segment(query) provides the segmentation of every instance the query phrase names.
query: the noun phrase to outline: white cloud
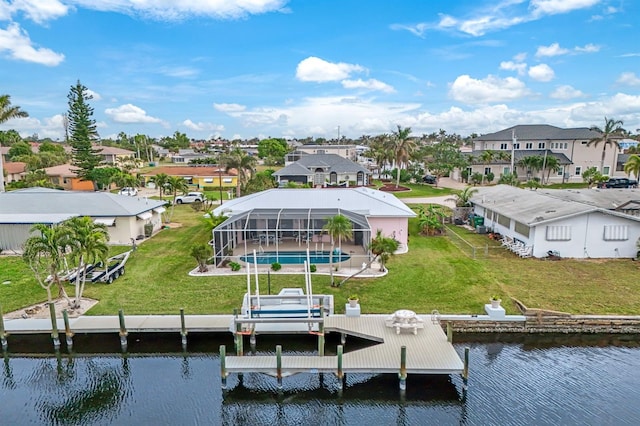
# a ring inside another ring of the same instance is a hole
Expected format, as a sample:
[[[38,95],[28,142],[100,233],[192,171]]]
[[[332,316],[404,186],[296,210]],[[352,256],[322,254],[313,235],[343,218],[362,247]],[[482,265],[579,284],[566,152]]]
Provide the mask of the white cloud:
[[[338,81],[349,78],[352,73],[366,71],[365,68],[359,65],[343,63],[332,63],[316,57],[308,57],[300,62],[297,66],[296,73],[296,78],[301,81],[308,82],[321,82]]]
[[[549,96],[555,99],[565,100],[583,97],[585,94],[579,90],[576,89],[569,85],[561,85],[556,88]]]
[[[182,124],[186,127],[192,130],[197,131],[212,131],[221,132],[225,130],[225,127],[222,125],[217,125],[210,123],[206,123],[200,122],[196,123],[189,119],[185,119]]]
[[[44,1],[40,0],[14,0],[11,4],[7,4],[3,1],[0,5],[0,19],[10,19],[11,15],[21,12],[29,19],[37,23],[43,23],[49,20],[56,19],[60,17],[65,16],[68,12],[69,7],[58,0],[48,0]]]
[[[574,10],[589,8],[601,2],[601,0],[531,0],[530,7],[534,16],[560,14],[570,12]]]
[[[529,67],[528,76],[537,81],[543,82],[547,82],[552,80],[555,76],[553,69],[546,64],[541,64]]]
[[[47,66],[56,66],[64,60],[64,55],[45,48],[34,48],[28,34],[16,23],[10,23],[6,30],[0,29],[0,53],[6,50],[11,58],[24,61],[38,63]]]
[[[175,20],[198,16],[203,16],[221,19],[234,19],[252,15],[278,11],[286,11],[285,5],[289,0],[204,0],[176,1],[162,0],[158,1],[104,0],[70,0],[75,4],[89,9],[122,13],[158,19]]]
[[[500,63],[500,69],[515,71],[520,75],[524,75],[527,67],[527,64],[522,62],[518,63],[519,62],[508,61],[504,61]]]
[[[633,86],[639,86],[640,84],[640,78],[633,72],[624,72],[617,78],[616,83],[624,85]]]
[[[391,86],[385,83],[375,79],[371,79],[367,80],[357,79],[359,80],[342,80],[341,83],[345,89],[364,89],[368,90],[381,91],[387,93],[394,93],[395,89]]]
[[[535,56],[538,57],[548,57],[564,55],[570,53],[568,49],[560,47],[559,43],[553,43],[548,46],[538,46]]]
[[[490,75],[482,80],[472,78],[468,75],[460,75],[450,86],[449,95],[457,101],[469,104],[485,104],[516,100],[531,94],[522,81],[513,77],[508,77],[503,79]]]
[[[164,123],[161,119],[150,116],[147,115],[146,111],[139,107],[131,104],[125,104],[115,108],[109,108],[105,109],[105,113],[115,122],[120,123]]]
[[[581,53],[594,53],[600,51],[601,47],[597,45],[592,44],[588,44],[582,47],[578,46],[574,47],[574,51]]]
[[[87,89],[86,93],[91,96],[93,100],[98,101],[102,100],[102,96],[98,93],[90,89]]]
[[[191,67],[177,66],[179,67],[161,67],[159,70],[160,73],[166,75],[170,77],[182,78],[186,78],[193,77],[199,74],[200,72],[199,70]]]
[[[243,105],[237,104],[222,103],[218,104],[219,103],[214,103],[213,105],[216,110],[227,113],[232,113],[244,111],[247,108]]]

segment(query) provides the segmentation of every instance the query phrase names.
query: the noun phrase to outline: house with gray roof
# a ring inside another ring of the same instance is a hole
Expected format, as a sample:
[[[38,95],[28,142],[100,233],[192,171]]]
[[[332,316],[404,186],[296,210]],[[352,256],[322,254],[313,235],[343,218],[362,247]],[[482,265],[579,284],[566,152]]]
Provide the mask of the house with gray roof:
[[[472,196],[473,210],[475,215],[484,217],[484,226],[500,234],[521,242],[526,246],[530,246],[534,257],[545,257],[548,251],[557,251],[561,257],[576,258],[635,258],[638,250],[636,245],[640,238],[640,190],[634,189],[619,190],[615,189],[599,190],[588,189],[578,190],[544,190],[532,191],[506,185],[497,185],[490,187],[482,187]]]
[[[368,185],[371,174],[369,170],[358,164],[337,154],[309,154],[301,156],[299,160],[284,167],[273,174],[279,183],[294,182],[302,184],[310,183],[314,186],[364,186]]]
[[[621,177],[625,175],[618,157],[623,154],[622,150],[608,146],[605,151],[605,160],[600,171],[603,144],[587,146],[589,141],[600,136],[600,134],[587,128],[559,128],[554,126],[537,124],[535,125],[518,125],[496,132],[476,137],[473,142],[472,165],[467,168],[469,175],[474,173],[493,174],[496,180],[503,174],[515,172],[521,180],[544,177],[545,181],[556,182],[582,182],[582,173],[590,167],[596,167],[603,175]],[[545,170],[532,170],[522,166],[521,159],[531,156],[541,157],[545,165],[545,159],[555,158],[557,167],[550,169],[544,166]],[[488,162],[481,160],[482,154],[487,151],[493,152],[493,158]]]
[[[52,226],[76,216],[89,216],[97,223],[103,224],[107,227],[111,244],[130,244],[131,240],[145,235],[144,226],[149,223],[153,225],[153,231],[159,230],[162,225],[161,214],[165,211],[164,202],[140,197],[133,197],[103,192],[63,191],[45,188],[29,188],[22,190],[0,193],[0,250],[19,252],[24,242],[30,235],[30,228],[37,223],[44,223]]]

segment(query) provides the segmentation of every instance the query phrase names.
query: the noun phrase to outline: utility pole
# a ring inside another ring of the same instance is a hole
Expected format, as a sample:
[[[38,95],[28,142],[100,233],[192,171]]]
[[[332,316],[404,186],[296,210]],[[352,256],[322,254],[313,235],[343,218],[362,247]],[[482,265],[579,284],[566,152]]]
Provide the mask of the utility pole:
[[[515,145],[517,140],[516,137],[515,133],[515,129],[513,129],[512,132],[512,140],[511,159],[511,174],[514,175],[514,171],[515,161],[514,157],[515,151]]]

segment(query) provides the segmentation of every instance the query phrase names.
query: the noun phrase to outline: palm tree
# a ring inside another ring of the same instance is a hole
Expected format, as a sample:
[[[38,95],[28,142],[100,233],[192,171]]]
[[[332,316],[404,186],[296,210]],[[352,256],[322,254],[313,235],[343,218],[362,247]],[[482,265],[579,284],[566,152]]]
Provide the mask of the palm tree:
[[[51,286],[55,284],[58,288],[58,295],[68,301],[69,299],[60,276],[60,271],[66,268],[66,263],[65,254],[70,243],[69,238],[69,229],[64,225],[50,226],[43,224],[34,224],[30,231],[37,234],[28,238],[25,243],[22,257],[32,270],[38,283],[47,291],[48,301],[52,303]]]
[[[548,155],[544,161],[544,166],[543,175],[545,170],[547,171],[546,182],[548,184],[549,184],[550,176],[551,172],[558,170],[560,166],[560,162],[557,157],[556,157],[552,155]],[[543,180],[543,185],[544,183],[544,178]]]
[[[604,174],[604,164],[607,144],[618,149],[620,148],[618,140],[626,135],[626,130],[622,126],[624,123],[620,120],[608,119],[605,115],[605,126],[603,130],[596,126],[592,126],[589,130],[597,132],[601,135],[587,142],[587,147],[592,145],[595,147],[602,142],[603,146],[601,158],[600,173]]]
[[[21,110],[19,106],[11,106],[10,95],[6,94],[0,96],[0,124],[4,123],[13,118],[25,117],[29,116],[27,112]],[[0,155],[0,193],[5,191],[2,155]]]
[[[71,244],[71,256],[77,262],[78,274],[75,281],[75,299],[73,305],[74,308],[79,308],[86,281],[87,269],[90,264],[95,264],[101,261],[106,268],[108,268],[107,260],[109,251],[108,240],[109,242],[109,235],[105,225],[96,223],[88,216],[71,218],[67,223]]]
[[[629,157],[628,161],[624,165],[624,172],[628,175],[634,174],[636,180],[640,179],[640,155],[634,154]]]
[[[28,113],[22,110],[21,110],[19,106],[11,106],[10,95],[5,94],[0,96],[0,124],[4,123],[13,118],[28,117]]]
[[[169,177],[167,174],[163,173],[158,173],[158,174],[151,178],[151,179],[159,190],[160,201],[161,200],[162,201],[163,194],[166,186],[168,182]]]
[[[236,169],[238,174],[236,184],[236,197],[241,197],[241,186],[245,184],[249,179],[253,175],[257,161],[254,157],[249,155],[239,148],[236,148],[227,154],[221,157],[221,162],[224,166],[227,173],[232,169]]]
[[[167,179],[166,185],[168,189],[172,195],[173,199],[172,204],[175,205],[175,200],[179,192],[184,193],[188,191],[188,185],[182,177],[178,176],[169,176]]]
[[[484,150],[480,155],[479,160],[482,162],[483,166],[481,185],[484,183],[484,179],[486,175],[486,172],[487,166],[493,162],[496,156],[496,152],[492,150]]]
[[[479,189],[468,186],[463,189],[454,191],[454,198],[449,198],[444,201],[454,201],[457,207],[470,207],[471,205],[470,199],[474,194],[478,192]]]
[[[412,152],[416,149],[416,145],[414,141],[410,139],[411,131],[410,127],[403,128],[399,125],[397,125],[397,131],[393,131],[392,143],[397,171],[396,182],[396,188],[399,188],[400,177],[402,166],[407,163]]]
[[[527,176],[527,180],[531,180],[534,173],[542,169],[543,158],[537,155],[533,155],[531,156],[527,156],[520,159],[517,164],[520,167],[525,168]]]
[[[342,238],[351,239],[353,231],[351,222],[345,215],[338,214],[338,215],[328,218],[323,228],[330,235],[331,239],[330,266],[331,286],[335,286],[333,275],[333,257],[335,246],[335,240],[338,240],[340,256],[341,256],[341,242]]]
[[[383,272],[385,271],[385,265],[388,260],[395,252],[399,247],[399,243],[396,239],[391,237],[387,237],[383,235],[381,230],[378,228],[375,238],[372,239],[368,249],[375,255],[375,258],[378,258],[380,262],[380,271]]]

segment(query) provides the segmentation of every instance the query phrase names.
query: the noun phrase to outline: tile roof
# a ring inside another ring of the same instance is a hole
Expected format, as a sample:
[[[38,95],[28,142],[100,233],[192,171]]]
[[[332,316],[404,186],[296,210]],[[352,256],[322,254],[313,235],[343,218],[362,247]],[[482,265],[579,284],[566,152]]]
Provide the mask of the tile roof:
[[[538,125],[518,125],[493,133],[485,134],[474,139],[477,141],[511,141],[514,133],[517,140],[530,140],[534,141],[543,140],[572,140],[576,139],[585,140],[589,140],[600,136],[599,133],[592,131],[587,128],[570,128],[566,129],[560,128],[554,126],[537,124]]]

